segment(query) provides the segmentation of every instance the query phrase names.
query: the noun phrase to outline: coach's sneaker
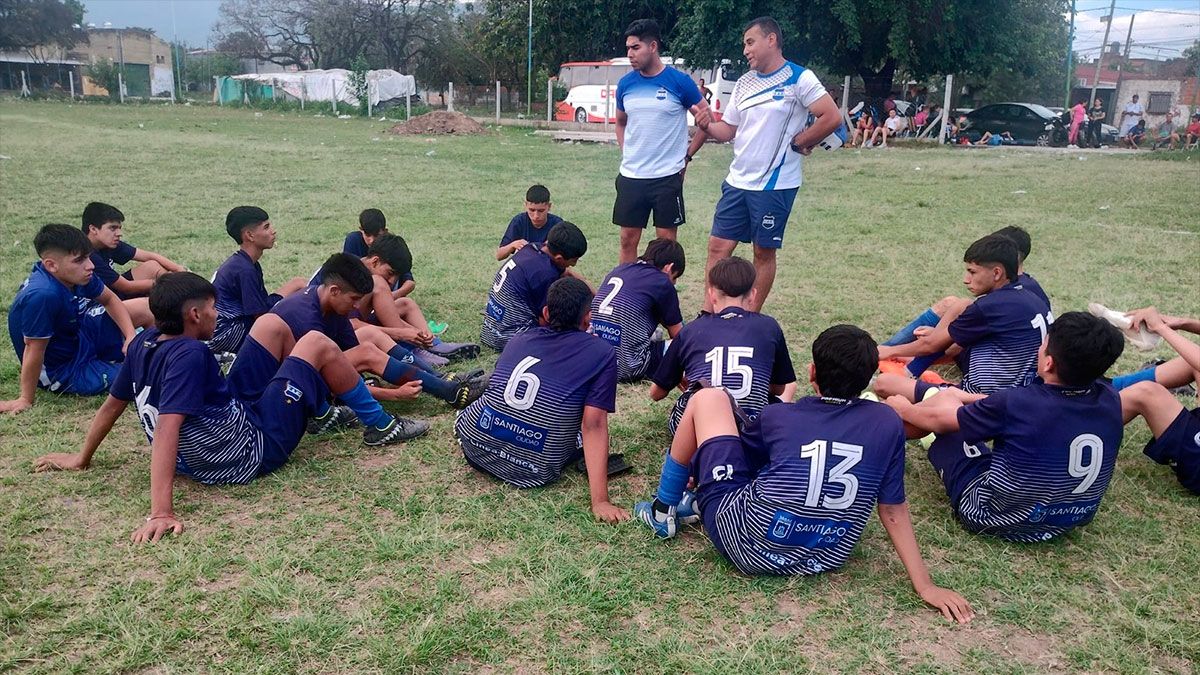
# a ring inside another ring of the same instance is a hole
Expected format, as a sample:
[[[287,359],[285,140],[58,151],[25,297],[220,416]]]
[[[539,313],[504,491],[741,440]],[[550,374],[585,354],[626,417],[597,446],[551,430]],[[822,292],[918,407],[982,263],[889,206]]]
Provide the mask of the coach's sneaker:
[[[1100,303],[1089,303],[1088,310],[1092,315],[1104,319],[1123,333],[1128,341],[1141,351],[1150,351],[1156,348],[1162,340],[1161,336],[1150,332],[1142,326],[1133,327],[1130,318],[1123,313],[1110,309]]]
[[[480,397],[486,391],[488,384],[488,380],[480,378],[481,379],[470,379],[460,382],[456,388],[452,405],[456,409],[461,410]]]
[[[363,443],[369,446],[378,446],[402,442],[416,438],[426,433],[430,427],[429,423],[421,420],[414,420],[396,417],[392,417],[389,423],[381,428],[369,426],[364,429],[363,436]]]
[[[700,515],[696,507],[696,499],[694,491],[689,490],[685,490],[676,509],[676,518],[678,523],[683,524],[694,524],[700,522]]]
[[[656,499],[655,502],[638,502],[634,508],[634,517],[652,529],[657,537],[667,539],[674,537],[677,531],[677,507],[667,507],[666,513],[655,509]]]
[[[472,343],[462,343],[440,342],[430,347],[429,351],[437,355],[453,361],[471,359],[476,358],[480,352],[480,346]]]
[[[337,429],[352,428],[358,426],[358,419],[352,409],[347,406],[338,405],[330,407],[323,416],[311,418],[308,422],[307,433],[314,435],[326,433]]]

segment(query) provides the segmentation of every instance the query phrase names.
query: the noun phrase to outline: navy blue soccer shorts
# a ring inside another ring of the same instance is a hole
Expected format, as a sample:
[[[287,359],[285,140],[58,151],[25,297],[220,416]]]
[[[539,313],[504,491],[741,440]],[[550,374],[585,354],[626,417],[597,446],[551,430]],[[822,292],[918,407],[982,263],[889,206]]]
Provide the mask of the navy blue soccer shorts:
[[[1200,408],[1191,410],[1183,409],[1158,439],[1151,440],[1144,448],[1144,454],[1155,462],[1172,466],[1181,484],[1193,493],[1200,494]]]
[[[118,372],[124,359],[123,351],[124,336],[99,304],[95,304],[79,319],[78,350],[72,362],[53,370],[44,370],[39,379],[38,386],[53,393],[65,393],[86,396],[101,394],[108,391]]]
[[[723,181],[720,200],[716,206],[711,233],[713,237],[753,244],[761,248],[777,249],[782,247],[785,228],[799,188],[757,191],[738,189]]]
[[[263,457],[259,472],[260,477],[284,465],[307,430],[308,420],[317,415],[325,405],[330,392],[328,387],[316,369],[309,363],[297,357],[288,356],[283,362],[267,384],[260,398],[249,406],[257,427],[263,435]]]
[[[930,447],[928,455],[930,462],[939,473],[954,511],[959,514],[962,496],[969,486],[990,469],[992,455],[990,447],[985,443],[969,444],[960,432],[938,435]]]
[[[720,554],[727,559],[731,559],[719,537],[716,521],[718,514],[717,507],[724,497],[749,485],[757,475],[751,471],[740,436],[724,435],[708,439],[697,448],[690,465],[690,471],[696,482],[696,502],[706,532]]]
[[[231,394],[236,398],[245,402],[253,402],[259,399],[272,379],[280,368],[281,364],[275,356],[252,337],[247,336],[240,348],[226,378]]]

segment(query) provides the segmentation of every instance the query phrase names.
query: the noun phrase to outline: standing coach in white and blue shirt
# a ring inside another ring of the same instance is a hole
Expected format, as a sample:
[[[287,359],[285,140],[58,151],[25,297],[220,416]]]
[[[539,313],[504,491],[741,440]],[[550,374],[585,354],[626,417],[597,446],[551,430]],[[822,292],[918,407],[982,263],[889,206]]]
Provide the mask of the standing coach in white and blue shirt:
[[[660,56],[662,41],[658,25],[654,20],[642,19],[633,22],[625,32],[627,55],[634,70],[620,78],[616,93],[616,136],[623,155],[615,187],[617,194],[613,211],[613,222],[620,227],[620,265],[637,260],[639,242],[652,214],[657,237],[675,240],[677,227],[684,223],[683,177],[686,165],[705,140],[701,133],[689,144],[687,114],[689,110],[696,116],[697,125],[708,124],[708,107],[697,84],[681,71],[663,64]]]
[[[776,251],[782,246],[784,231],[802,178],[801,159],[841,124],[839,109],[813,72],[784,58],[782,50],[783,35],[777,22],[769,17],[759,17],[748,24],[743,35],[743,52],[750,70],[738,79],[721,122],[697,118],[697,126],[709,137],[721,142],[734,141],[734,156],[715,211],[705,273],[719,260],[731,255],[739,242],[752,243],[756,276],[750,311],[760,311],[773,285],[776,269]],[[805,129],[810,113],[815,121]]]

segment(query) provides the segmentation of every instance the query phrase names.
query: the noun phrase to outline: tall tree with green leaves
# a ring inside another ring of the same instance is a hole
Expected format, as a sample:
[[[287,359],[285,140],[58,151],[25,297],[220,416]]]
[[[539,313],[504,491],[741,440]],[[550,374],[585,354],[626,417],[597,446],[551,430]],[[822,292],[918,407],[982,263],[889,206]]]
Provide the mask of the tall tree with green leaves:
[[[87,41],[86,33],[82,29],[84,7],[80,0],[0,0],[0,51],[19,51],[32,50],[38,47],[56,46],[66,50],[78,43]]]

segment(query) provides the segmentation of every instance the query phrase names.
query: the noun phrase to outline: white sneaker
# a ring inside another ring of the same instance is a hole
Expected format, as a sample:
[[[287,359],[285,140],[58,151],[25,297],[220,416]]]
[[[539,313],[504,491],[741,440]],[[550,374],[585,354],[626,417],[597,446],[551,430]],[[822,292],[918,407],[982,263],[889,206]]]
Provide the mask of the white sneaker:
[[[1144,326],[1139,326],[1134,330],[1131,320],[1123,313],[1110,309],[1100,303],[1089,303],[1088,310],[1092,315],[1104,319],[1122,331],[1128,341],[1138,349],[1142,351],[1150,351],[1156,348],[1162,341],[1161,336],[1147,331]]]

